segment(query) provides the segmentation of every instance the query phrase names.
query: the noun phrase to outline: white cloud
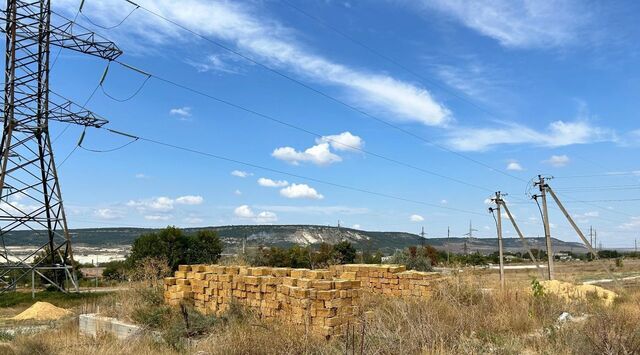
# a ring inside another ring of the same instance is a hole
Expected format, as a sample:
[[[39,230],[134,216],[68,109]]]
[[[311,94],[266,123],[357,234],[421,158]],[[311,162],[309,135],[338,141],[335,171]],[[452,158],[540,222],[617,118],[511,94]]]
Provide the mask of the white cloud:
[[[260,205],[255,207],[258,208],[279,212],[304,214],[325,215],[358,215],[369,214],[371,213],[370,209],[361,207],[337,206],[312,206],[308,205],[304,206],[282,205]]]
[[[268,211],[263,211],[258,214],[256,218],[256,222],[261,223],[273,223],[277,222],[278,219],[276,214],[272,212]]]
[[[323,199],[324,197],[323,195],[318,193],[315,189],[305,184],[297,184],[293,184],[280,190],[280,194],[285,197],[295,199],[301,198],[310,199]]]
[[[238,189],[237,188],[234,192],[234,194],[238,196],[242,195],[242,192]]]
[[[451,118],[451,112],[441,103],[436,100],[428,90],[421,86],[396,79],[391,76],[354,68],[332,61],[310,50],[308,45],[298,43],[294,30],[286,27],[273,19],[266,18],[268,11],[254,10],[245,5],[232,1],[180,0],[140,0],[140,4],[164,16],[205,36],[228,42],[242,52],[273,67],[294,73],[303,78],[344,89],[348,100],[359,106],[365,106],[371,112],[376,111],[390,115],[398,121],[415,122],[432,126],[445,125]],[[153,16],[133,16],[127,21],[126,35],[122,35],[123,43],[132,43],[138,47],[149,47],[148,43],[168,45],[183,44],[192,39],[174,26]],[[121,3],[103,2],[92,2],[92,15],[105,22],[115,21],[122,11]],[[77,8],[76,0],[63,0],[56,5],[63,6],[72,17]]]
[[[424,217],[423,217],[420,215],[414,214],[409,217],[409,218],[411,222],[420,222],[424,221]]]
[[[443,199],[439,202],[442,204],[448,204],[448,200],[444,199]]]
[[[517,171],[522,171],[523,169],[521,165],[516,161],[512,161],[510,162],[509,162],[506,168],[506,170]]]
[[[585,27],[589,21],[590,14],[587,8],[577,1],[571,0],[549,1],[521,0],[478,0],[474,1],[456,0],[423,0],[419,3],[427,8],[436,10],[446,14],[468,27],[483,35],[497,40],[502,46],[516,48],[560,47],[579,41],[585,41]]]
[[[257,223],[273,223],[277,222],[278,218],[274,212],[268,211],[262,211],[256,215],[254,211],[247,205],[242,205],[234,209],[234,215],[239,218],[244,219],[248,219],[253,221]]]
[[[354,229],[361,229],[361,225],[359,224],[355,224],[351,227]]]
[[[138,179],[146,179],[150,178],[146,175],[142,173],[137,173],[136,175],[135,173],[135,178]]]
[[[284,187],[289,185],[288,181],[282,180],[274,180],[266,178],[259,178],[257,183],[261,186],[266,187]]]
[[[147,220],[156,221],[164,221],[168,220],[173,217],[169,215],[146,215],[143,217]]]
[[[178,108],[173,108],[169,111],[170,115],[177,116],[181,118],[182,119],[186,119],[192,116],[190,107],[182,107]]]
[[[102,208],[94,211],[93,215],[100,219],[110,220],[117,219],[122,217],[122,214],[118,211],[112,209],[106,208]]]
[[[237,170],[233,170],[231,173],[232,176],[240,177],[241,178],[245,178],[249,176],[252,176],[253,174],[248,172]]]
[[[332,135],[324,136],[320,138],[316,139],[316,143],[329,143],[334,150],[343,151],[352,151],[362,149],[364,145],[364,142],[361,137],[354,135],[347,131],[336,135]]]
[[[544,161],[546,163],[551,165],[555,167],[563,167],[567,165],[570,161],[570,158],[566,155],[552,155],[549,159]]]
[[[186,223],[193,224],[199,224],[203,222],[203,219],[198,217],[188,217],[184,219]]]
[[[298,151],[291,147],[285,147],[277,148],[272,152],[272,156],[277,159],[285,161],[295,165],[297,165],[301,162],[310,162],[317,165],[324,166],[329,165],[333,163],[342,161],[341,157],[331,152],[329,148],[330,147],[329,143],[321,143],[305,150],[304,152]]]
[[[239,73],[237,66],[235,67],[229,64],[228,61],[237,61],[229,56],[220,54],[212,54],[208,55],[204,61],[196,61],[188,59],[184,62],[192,66],[199,72],[218,72],[222,73],[235,74]]]
[[[130,207],[134,207],[141,211],[148,210],[152,210],[156,211],[163,212],[171,211],[174,207],[174,200],[170,198],[166,197],[159,197],[154,199],[146,200],[130,200],[126,205]]]
[[[460,127],[450,131],[447,140],[447,144],[457,151],[484,151],[498,145],[509,144],[529,144],[548,147],[557,147],[578,144],[583,144],[616,140],[615,134],[610,130],[593,126],[585,120],[579,120],[570,122],[556,121],[548,125],[546,131],[538,131],[523,125],[511,123],[503,123],[503,127],[495,128],[470,128]]]
[[[254,213],[248,205],[242,205],[234,209],[234,212],[235,216],[242,218],[252,218],[254,217]]]
[[[176,198],[175,202],[178,204],[189,205],[198,205],[202,204],[204,200],[202,196],[186,195],[187,196],[183,196]]]
[[[126,203],[126,206],[135,208],[141,212],[151,211],[158,212],[168,212],[174,210],[175,204],[188,205],[198,205],[203,202],[203,198],[201,196],[187,195],[174,199],[164,196],[151,199],[141,200],[131,200]]]
[[[618,226],[619,229],[628,230],[637,230],[640,226],[640,216],[634,216],[629,219],[629,221]]]
[[[597,211],[587,211],[589,212],[585,212],[584,215],[586,217],[599,217],[599,212]]]

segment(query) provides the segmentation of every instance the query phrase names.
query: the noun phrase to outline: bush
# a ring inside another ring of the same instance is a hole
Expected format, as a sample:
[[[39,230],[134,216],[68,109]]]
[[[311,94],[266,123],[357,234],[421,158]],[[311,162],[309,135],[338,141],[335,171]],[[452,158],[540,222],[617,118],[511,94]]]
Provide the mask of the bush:
[[[111,261],[103,265],[105,268],[102,273],[103,277],[107,280],[119,281],[123,281],[127,279],[127,270],[128,270],[126,261],[122,260],[116,261]]]
[[[410,270],[425,271],[432,271],[432,261],[415,247],[411,247],[404,251],[397,251],[390,258],[389,262],[393,264],[398,264],[406,266],[406,268]]]

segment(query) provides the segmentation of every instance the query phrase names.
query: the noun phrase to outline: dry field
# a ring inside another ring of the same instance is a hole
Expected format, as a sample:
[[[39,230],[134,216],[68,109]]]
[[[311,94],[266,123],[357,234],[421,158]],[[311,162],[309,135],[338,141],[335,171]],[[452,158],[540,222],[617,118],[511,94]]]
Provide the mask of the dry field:
[[[578,301],[568,304],[550,294],[532,295],[531,280],[538,275],[536,270],[507,271],[507,289],[500,291],[496,270],[465,269],[462,273],[455,273],[439,286],[430,299],[405,299],[364,293],[360,307],[361,314],[353,319],[352,332],[328,340],[298,326],[263,320],[239,307],[233,307],[223,316],[217,318],[201,315],[191,310],[163,306],[161,290],[139,285],[74,307],[75,312],[92,312],[99,308],[101,313],[144,325],[149,331],[137,339],[120,341],[106,335],[90,338],[79,335],[77,321],[72,318],[62,322],[54,329],[31,335],[25,334],[12,337],[0,334],[0,354],[302,354],[407,354],[430,353],[457,354],[463,353],[520,354],[593,354],[638,354],[640,348],[640,280],[627,281],[619,299],[610,307],[604,307],[596,300]],[[594,263],[574,263],[559,263],[556,271],[558,279],[579,281],[607,278],[607,273]],[[623,267],[611,266],[617,275],[628,276],[640,274],[639,261],[625,260]],[[567,311],[574,317],[573,321],[559,321],[558,316]],[[604,287],[615,289],[614,283],[603,283]]]

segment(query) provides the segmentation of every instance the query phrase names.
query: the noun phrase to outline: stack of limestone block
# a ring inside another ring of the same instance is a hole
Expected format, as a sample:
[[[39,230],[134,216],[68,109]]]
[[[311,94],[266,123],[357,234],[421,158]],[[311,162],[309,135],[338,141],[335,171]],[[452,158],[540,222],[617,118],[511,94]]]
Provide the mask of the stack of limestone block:
[[[184,300],[192,302],[196,309],[203,313],[220,315],[229,309],[234,302],[242,306],[248,307],[264,318],[276,318],[296,324],[302,324],[327,336],[342,334],[346,326],[356,314],[360,295],[360,281],[335,278],[333,272],[326,270],[210,265],[181,265],[175,273],[175,277],[167,277],[164,282],[166,304],[177,305]]]
[[[348,265],[334,265],[329,268],[334,275],[342,279],[360,281],[363,290],[367,290],[373,292],[387,295],[402,296],[429,297],[434,289],[434,285],[443,279],[442,275],[436,272],[407,271],[405,266],[399,265],[346,264]]]

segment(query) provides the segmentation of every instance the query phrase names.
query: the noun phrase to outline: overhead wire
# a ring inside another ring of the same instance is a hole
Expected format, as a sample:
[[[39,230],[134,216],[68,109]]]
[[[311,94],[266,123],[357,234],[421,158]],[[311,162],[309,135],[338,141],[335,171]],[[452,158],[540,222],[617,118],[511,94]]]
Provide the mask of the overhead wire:
[[[311,177],[272,168],[257,164],[223,156],[200,150],[162,141],[108,128],[100,127],[114,134],[134,138],[138,140],[190,153],[195,154],[214,159],[228,162],[287,176],[318,183],[325,185],[381,197],[427,206],[435,208],[476,215],[484,216],[486,215],[476,212],[427,202],[393,195],[387,193],[370,190]]]
[[[449,148],[390,122],[369,113],[359,108],[299,80],[253,58],[193,30],[171,19],[144,6],[137,4],[143,10],[210,43],[216,46],[279,76],[295,83],[315,93],[343,106],[361,114],[386,126],[449,153],[498,173],[526,183],[526,180],[497,168]]]
[[[136,68],[132,66],[121,63],[123,62],[118,62],[118,64],[122,65],[128,68],[145,76],[145,78],[136,90],[130,95],[124,98],[118,98],[108,93],[104,86],[104,83],[107,77],[108,72],[110,67],[111,60],[107,65],[99,83],[99,86],[104,95],[113,100],[119,102],[124,102],[128,101],[132,99],[140,93],[144,87],[151,77],[150,74]]]
[[[270,115],[259,112],[245,106],[237,104],[202,91],[146,71],[142,71],[149,77],[174,86],[198,95],[205,97],[233,108],[249,113],[254,116],[282,125],[317,138],[322,138],[330,142],[352,150],[360,152],[399,165],[427,174],[435,176],[464,185],[479,189],[485,191],[492,191],[491,189],[474,184],[430,170],[421,167],[379,154],[354,145],[347,144],[338,140],[325,136],[319,133],[293,124]],[[134,69],[134,67],[117,60],[114,62]]]
[[[110,26],[106,26],[98,24],[95,22],[88,16],[82,11],[84,4],[85,0],[82,0],[80,4],[79,11],[79,12],[87,21],[88,22],[94,26],[100,28],[104,30],[112,30],[122,25],[139,7],[140,6],[130,1],[126,0],[125,1],[135,6],[123,19],[114,25]]]
[[[430,79],[405,65],[393,58],[366,44],[343,31],[331,25],[322,19],[310,13],[286,0],[279,1],[290,7],[299,13],[317,22],[324,27],[332,31],[351,42],[359,46],[410,74],[418,78],[435,86],[460,100],[465,102],[473,106],[480,111],[494,117],[497,115],[471,100],[457,93],[446,86],[441,84],[435,80]]]

